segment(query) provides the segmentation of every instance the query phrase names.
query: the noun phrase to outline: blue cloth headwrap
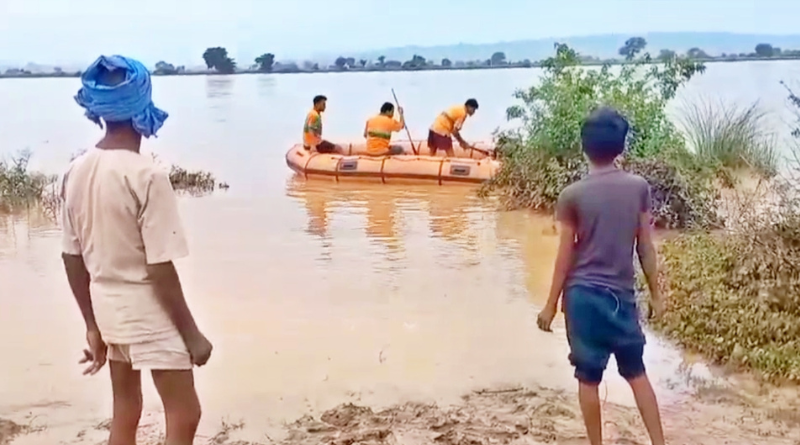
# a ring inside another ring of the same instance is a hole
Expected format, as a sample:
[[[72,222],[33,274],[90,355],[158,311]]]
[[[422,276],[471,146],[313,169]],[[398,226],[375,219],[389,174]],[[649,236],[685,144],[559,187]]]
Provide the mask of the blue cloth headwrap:
[[[161,128],[168,117],[168,113],[156,107],[152,102],[150,73],[142,63],[136,60],[115,54],[114,56],[101,56],[81,75],[82,87],[75,97],[76,102],[86,110],[85,116],[102,127],[101,118],[108,122],[118,122],[131,120],[135,130],[145,137],[155,136],[157,131]],[[115,85],[104,85],[99,82],[99,76],[105,71],[113,71],[122,69],[125,73],[125,80]]]

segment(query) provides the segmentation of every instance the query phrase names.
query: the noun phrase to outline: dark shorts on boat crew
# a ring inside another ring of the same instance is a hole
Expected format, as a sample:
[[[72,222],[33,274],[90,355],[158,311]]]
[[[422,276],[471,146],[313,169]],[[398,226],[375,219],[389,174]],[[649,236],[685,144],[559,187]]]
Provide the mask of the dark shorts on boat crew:
[[[564,292],[563,304],[568,341],[570,348],[569,360],[575,368],[575,377],[583,383],[600,384],[611,354],[614,354],[619,373],[624,378],[628,380],[639,377],[645,373],[643,358],[645,339],[639,320],[639,315],[634,293],[608,289],[604,287],[583,284],[569,286]]]
[[[336,145],[326,140],[322,140],[316,147],[316,151],[319,153],[337,153]],[[304,146],[305,150],[310,150],[310,147]]]
[[[429,130],[427,144],[431,153],[431,154],[435,154],[437,150],[445,150],[445,151],[453,149],[453,141],[451,136],[443,136],[437,133],[432,130]]]

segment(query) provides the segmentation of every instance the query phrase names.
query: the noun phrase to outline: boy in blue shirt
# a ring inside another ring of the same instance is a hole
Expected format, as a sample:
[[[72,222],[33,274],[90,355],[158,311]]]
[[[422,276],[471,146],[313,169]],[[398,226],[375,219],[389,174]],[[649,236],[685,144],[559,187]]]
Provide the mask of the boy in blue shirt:
[[[579,383],[579,401],[591,445],[602,445],[601,410],[598,387],[611,354],[615,356],[620,374],[631,386],[640,412],[653,445],[665,445],[657,400],[646,373],[643,361],[644,335],[640,325],[634,288],[633,254],[635,248],[647,279],[655,315],[663,312],[663,302],[657,285],[657,260],[650,222],[650,189],[645,179],[616,168],[613,161],[623,152],[629,126],[625,118],[613,109],[602,107],[592,112],[584,122],[581,132],[583,150],[589,161],[590,171],[586,177],[566,187],[559,197],[556,208],[556,218],[559,224],[560,242],[549,299],[536,320],[540,330],[549,331],[561,296],[570,351],[569,360],[575,368],[575,376]]]

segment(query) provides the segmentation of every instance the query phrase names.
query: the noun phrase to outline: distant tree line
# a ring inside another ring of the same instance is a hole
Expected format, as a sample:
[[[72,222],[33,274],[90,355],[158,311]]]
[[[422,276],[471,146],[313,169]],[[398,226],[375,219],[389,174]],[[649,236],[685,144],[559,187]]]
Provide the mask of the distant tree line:
[[[329,71],[374,71],[397,70],[418,70],[436,68],[498,67],[505,66],[532,67],[533,63],[528,59],[516,62],[509,62],[503,52],[496,52],[489,58],[484,60],[464,61],[453,62],[446,58],[437,63],[420,55],[415,55],[409,60],[404,61],[394,60],[389,60],[384,56],[371,60],[340,56],[335,59],[334,63],[328,66],[322,66],[318,63],[307,61],[299,65],[294,62],[278,62],[274,53],[265,53],[254,59],[254,63],[244,70],[238,69],[236,61],[230,57],[224,47],[207,48],[203,55],[207,68],[225,74],[229,74],[239,71],[262,72],[266,73],[275,72],[306,72]]]
[[[489,58],[481,60],[454,61],[446,57],[439,61],[427,59],[423,55],[415,54],[408,60],[387,60],[386,56],[379,56],[375,60],[357,59],[353,57],[338,56],[330,66],[322,66],[318,63],[306,61],[299,65],[295,62],[278,62],[274,53],[265,53],[254,59],[254,64],[243,70],[239,70],[235,61],[228,54],[224,47],[208,48],[203,55],[207,68],[225,74],[230,74],[238,71],[272,73],[367,71],[459,69],[518,67],[535,67],[539,64],[528,59],[509,61],[503,51],[494,52]],[[677,57],[699,60],[744,60],[778,58],[800,58],[800,50],[784,50],[766,43],[761,43],[756,46],[753,52],[747,53],[710,55],[700,48],[694,47],[682,54],[670,49],[661,49],[653,61],[666,60]],[[620,63],[634,58],[645,50],[648,42],[642,37],[632,37],[625,42],[618,52],[622,58],[603,59],[588,55],[580,55],[581,61],[588,64],[611,63]]]
[[[759,43],[755,47],[753,52],[729,53],[723,53],[715,56],[707,54],[703,49],[696,47],[690,48],[686,53],[681,55],[670,49],[661,49],[655,58],[658,60],[666,60],[678,57],[685,57],[689,59],[702,60],[745,60],[778,58],[787,59],[800,58],[800,50],[783,50],[768,43]],[[624,45],[618,49],[618,54],[628,60],[633,58],[640,53],[646,48],[647,44],[646,40],[642,37],[632,37],[626,41]]]
[[[384,56],[380,56],[373,60],[342,56],[337,57],[331,65],[323,66],[316,62],[306,61],[299,64],[295,62],[279,62],[274,53],[265,53],[255,58],[252,64],[242,69],[224,47],[213,47],[206,49],[202,56],[208,70],[222,74],[245,73],[250,72],[273,73],[368,71],[417,70],[509,68],[517,67],[524,68],[536,67],[540,64],[527,59],[510,61],[502,51],[495,52],[489,58],[480,60],[453,60],[446,58],[436,61],[415,53],[410,60],[389,60]],[[779,59],[800,59],[800,50],[782,49],[767,43],[758,43],[752,52],[724,53],[717,55],[710,55],[700,48],[694,47],[682,54],[670,49],[662,49],[652,57],[654,62],[667,60],[678,57],[704,61],[725,61]],[[603,59],[588,55],[581,55],[580,60],[585,64],[620,63],[632,59],[644,52],[648,44],[644,37],[630,37],[618,50],[619,58]],[[36,73],[23,69],[9,68],[0,77],[77,77],[82,73],[65,72],[57,67],[48,73]],[[152,71],[154,75],[205,74],[205,72],[188,71],[184,66],[177,66],[160,60]]]

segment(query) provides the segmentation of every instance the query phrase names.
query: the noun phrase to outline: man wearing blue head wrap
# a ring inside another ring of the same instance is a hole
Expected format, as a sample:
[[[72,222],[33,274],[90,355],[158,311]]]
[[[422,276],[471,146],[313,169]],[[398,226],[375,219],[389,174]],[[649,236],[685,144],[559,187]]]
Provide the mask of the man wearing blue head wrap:
[[[85,71],[81,78],[83,86],[75,97],[76,102],[85,109],[88,118],[102,127],[101,119],[107,123],[128,125],[139,134],[147,138],[155,135],[168,117],[167,113],[154,106],[151,97],[151,83],[149,71],[139,61],[121,56],[102,56]]]
[[[88,118],[106,128],[106,134],[95,147],[74,160],[64,176],[62,186],[63,258],[69,283],[86,323],[88,348],[84,352],[85,374],[95,374],[109,361],[114,399],[113,416],[109,444],[134,445],[142,407],[140,371],[149,369],[164,405],[167,422],[166,444],[175,445],[192,445],[200,416],[200,407],[193,381],[193,365],[203,366],[210,357],[212,345],[199,330],[186,303],[173,261],[188,255],[188,250],[175,196],[168,174],[156,165],[151,157],[139,154],[142,137],[154,136],[169,115],[152,104],[150,74],[140,62],[121,56],[99,57],[82,76],[82,87],[74,98],[85,110]]]

